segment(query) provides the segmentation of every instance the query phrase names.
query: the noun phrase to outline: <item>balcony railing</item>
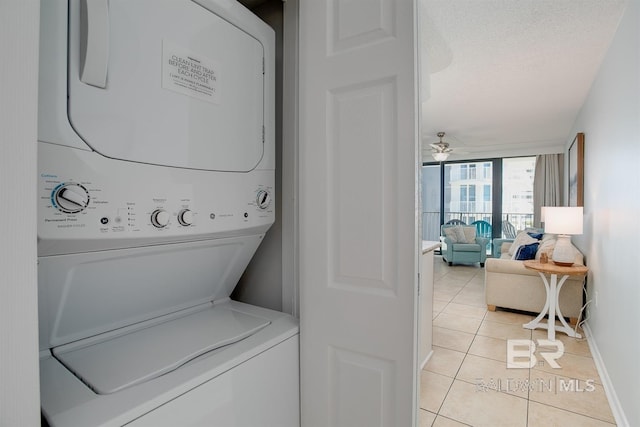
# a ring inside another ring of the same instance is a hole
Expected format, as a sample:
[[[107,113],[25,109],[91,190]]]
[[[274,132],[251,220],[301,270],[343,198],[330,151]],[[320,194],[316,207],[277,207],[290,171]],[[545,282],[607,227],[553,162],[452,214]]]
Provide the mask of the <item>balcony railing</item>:
[[[533,213],[529,214],[519,213],[502,213],[502,222],[508,221],[513,224],[516,230],[523,230],[527,228],[534,227]]]
[[[440,237],[440,212],[422,212],[423,240],[437,241]],[[492,216],[491,212],[446,212],[444,215],[444,223],[454,219],[461,220],[468,225],[477,220],[483,220],[492,224]],[[522,230],[529,227],[533,227],[533,214],[521,213],[502,213],[502,222],[508,221],[513,224],[516,230]],[[501,232],[503,238],[504,236]]]

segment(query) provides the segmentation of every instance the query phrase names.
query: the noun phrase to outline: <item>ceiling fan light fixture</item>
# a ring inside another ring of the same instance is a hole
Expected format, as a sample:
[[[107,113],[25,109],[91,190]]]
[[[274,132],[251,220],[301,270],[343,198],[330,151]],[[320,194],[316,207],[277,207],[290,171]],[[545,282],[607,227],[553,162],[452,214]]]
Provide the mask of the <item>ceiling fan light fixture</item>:
[[[433,150],[432,155],[435,160],[440,162],[445,161],[448,157],[451,151],[452,151],[448,143],[443,141],[443,137],[445,136],[445,132],[438,132],[437,135],[440,139],[439,142],[430,145]]]
[[[437,161],[444,161],[448,158],[449,154],[450,153],[444,152],[433,152],[432,154],[434,159]]]

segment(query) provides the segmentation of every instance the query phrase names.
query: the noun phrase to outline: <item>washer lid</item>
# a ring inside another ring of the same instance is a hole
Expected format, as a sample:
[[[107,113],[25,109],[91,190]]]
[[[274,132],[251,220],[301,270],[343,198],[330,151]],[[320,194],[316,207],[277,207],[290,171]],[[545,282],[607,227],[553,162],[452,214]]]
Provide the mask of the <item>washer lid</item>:
[[[264,97],[263,44],[256,38],[192,1],[157,0],[70,1],[68,89],[68,117],[73,128],[89,146],[106,157],[153,164],[208,170],[245,172],[255,168],[263,155]]]
[[[40,349],[46,349],[63,345],[127,327],[214,301],[223,301],[229,297],[262,239],[262,235],[250,235],[220,239],[149,246],[144,247],[44,257],[39,258],[39,296]]]
[[[58,360],[91,388],[99,394],[109,394],[152,379],[172,371],[201,355],[216,349],[239,341],[253,334],[270,324],[268,320],[256,317],[225,307],[210,306],[205,309],[185,316],[100,342],[86,345],[76,343],[54,349],[53,353]]]

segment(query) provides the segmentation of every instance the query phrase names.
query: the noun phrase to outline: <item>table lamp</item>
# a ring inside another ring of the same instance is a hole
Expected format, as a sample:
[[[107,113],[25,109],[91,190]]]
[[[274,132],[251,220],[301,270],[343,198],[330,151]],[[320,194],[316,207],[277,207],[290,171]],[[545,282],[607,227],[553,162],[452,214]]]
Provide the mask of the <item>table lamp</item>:
[[[579,235],[583,233],[583,207],[544,207],[545,232],[558,235],[557,241],[552,255],[552,259],[555,264],[563,266],[570,266],[574,264],[575,252],[571,244],[571,235]]]

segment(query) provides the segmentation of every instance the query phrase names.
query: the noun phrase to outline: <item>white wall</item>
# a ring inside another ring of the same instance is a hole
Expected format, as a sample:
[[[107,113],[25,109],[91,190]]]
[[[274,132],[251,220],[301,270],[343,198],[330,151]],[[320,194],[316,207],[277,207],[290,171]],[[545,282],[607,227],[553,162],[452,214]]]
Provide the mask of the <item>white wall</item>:
[[[621,414],[631,426],[640,426],[640,364],[637,359],[640,352],[640,247],[640,139],[640,67],[639,63],[640,45],[640,0],[630,0],[616,36],[604,60],[596,80],[578,117],[572,133],[585,132],[585,233],[572,239],[585,254],[590,271],[588,278],[588,290],[591,301],[588,324],[620,405]],[[624,419],[617,419],[619,425],[624,425]]]
[[[19,1],[0,1],[0,220],[0,427],[37,426],[40,422],[38,368],[38,359],[36,241],[36,166],[39,0],[23,0]]]
[[[251,10],[274,29],[276,34],[276,210],[276,220],[238,284],[232,298],[255,305],[282,311],[298,316],[298,281],[297,260],[298,254],[297,235],[298,231],[297,216],[297,141],[297,78],[298,0],[268,0]]]
[[[282,267],[283,221],[282,208],[283,208],[282,155],[282,47],[283,4],[281,0],[269,0],[251,11],[273,28],[276,34],[276,127],[275,131],[276,153],[276,170],[275,203],[276,215],[275,222],[266,235],[264,239],[240,280],[231,298],[247,303],[276,310],[282,310],[283,306],[282,295]]]

